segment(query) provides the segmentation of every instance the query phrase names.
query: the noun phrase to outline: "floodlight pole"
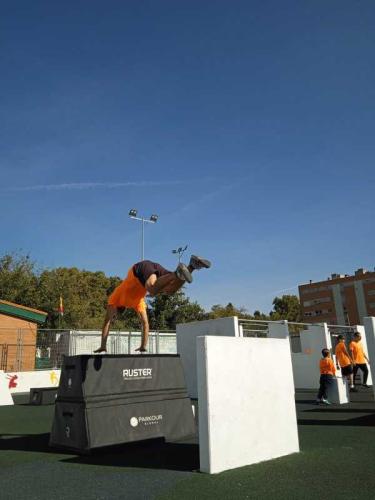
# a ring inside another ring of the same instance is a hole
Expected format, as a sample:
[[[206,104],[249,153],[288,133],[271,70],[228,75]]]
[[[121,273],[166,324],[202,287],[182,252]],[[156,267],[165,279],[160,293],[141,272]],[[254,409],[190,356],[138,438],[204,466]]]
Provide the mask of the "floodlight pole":
[[[142,222],[141,241],[141,260],[144,260],[144,243],[145,239],[144,234],[144,228],[145,222],[148,223],[156,223],[158,216],[154,215],[151,216],[151,218],[140,217],[136,217],[137,211],[133,209],[129,213],[130,218],[141,221]]]
[[[142,262],[144,259],[144,222],[145,222],[143,217],[142,220],[142,254],[141,252],[142,258]]]

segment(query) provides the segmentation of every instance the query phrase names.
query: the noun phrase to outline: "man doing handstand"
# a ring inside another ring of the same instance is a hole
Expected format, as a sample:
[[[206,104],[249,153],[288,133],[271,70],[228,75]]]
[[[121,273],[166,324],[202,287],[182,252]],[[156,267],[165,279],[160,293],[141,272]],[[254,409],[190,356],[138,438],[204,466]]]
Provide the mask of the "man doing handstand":
[[[108,299],[107,310],[102,329],[102,333],[101,346],[93,352],[95,353],[106,352],[106,345],[111,323],[115,318],[118,311],[125,308],[130,308],[135,310],[141,322],[142,328],[142,333],[141,346],[135,351],[145,352],[147,346],[149,331],[149,325],[146,308],[145,297],[147,293],[152,296],[163,294],[171,295],[177,291],[183,286],[185,282],[192,283],[192,273],[195,269],[208,268],[212,265],[208,260],[192,255],[188,266],[182,263],[179,264],[175,272],[171,272],[157,263],[147,260],[136,263],[129,270],[126,278],[112,293]]]

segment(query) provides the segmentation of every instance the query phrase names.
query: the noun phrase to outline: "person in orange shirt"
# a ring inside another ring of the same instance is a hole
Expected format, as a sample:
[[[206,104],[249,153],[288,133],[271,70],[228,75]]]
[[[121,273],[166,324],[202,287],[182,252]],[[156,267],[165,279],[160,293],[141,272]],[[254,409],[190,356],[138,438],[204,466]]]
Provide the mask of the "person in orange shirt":
[[[353,375],[354,381],[356,376],[359,368],[363,373],[363,387],[371,387],[367,384],[368,372],[368,368],[366,362],[369,363],[369,360],[367,356],[364,352],[363,345],[361,341],[361,335],[359,332],[355,332],[353,341],[349,345],[350,351],[355,364],[354,367],[354,371]]]
[[[320,373],[320,385],[318,393],[316,402],[318,404],[322,403],[327,405],[331,404],[328,399],[328,390],[331,385],[336,374],[336,371],[334,363],[330,356],[330,351],[326,348],[322,350],[322,358],[319,363]]]
[[[107,340],[109,333],[111,322],[115,319],[117,312],[121,311],[126,308],[130,308],[135,310],[141,322],[142,328],[141,346],[135,351],[145,352],[147,347],[149,331],[149,323],[146,308],[145,297],[148,292],[152,296],[163,294],[171,295],[180,289],[186,282],[191,283],[192,279],[191,273],[195,270],[205,268],[209,268],[211,265],[210,261],[197,256],[192,255],[188,266],[180,262],[175,272],[171,272],[159,264],[148,260],[141,261],[133,265],[129,270],[127,276],[123,281],[112,293],[108,299],[107,310],[102,329],[101,346],[93,352],[98,353],[107,351]]]
[[[342,376],[347,378],[350,384],[350,392],[357,392],[357,389],[355,389],[354,385],[353,368],[354,362],[351,356],[347,351],[345,343],[345,339],[343,335],[338,335],[338,343],[336,346],[335,350],[337,369],[341,369]]]

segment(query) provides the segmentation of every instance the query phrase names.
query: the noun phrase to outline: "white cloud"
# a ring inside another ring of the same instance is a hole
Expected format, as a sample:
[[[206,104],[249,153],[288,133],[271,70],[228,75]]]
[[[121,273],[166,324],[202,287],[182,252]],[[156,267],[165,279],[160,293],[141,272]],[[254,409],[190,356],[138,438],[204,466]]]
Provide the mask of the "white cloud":
[[[72,183],[48,184],[15,187],[10,187],[3,189],[6,191],[47,191],[70,190],[106,189],[113,189],[127,187],[143,187],[166,186],[182,184],[184,181],[130,181],[126,182],[92,182]]]

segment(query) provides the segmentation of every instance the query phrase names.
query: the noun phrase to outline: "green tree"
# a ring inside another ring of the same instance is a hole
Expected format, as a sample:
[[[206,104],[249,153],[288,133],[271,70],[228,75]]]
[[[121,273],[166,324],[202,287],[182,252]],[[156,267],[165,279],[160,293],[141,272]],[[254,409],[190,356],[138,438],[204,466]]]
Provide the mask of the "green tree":
[[[208,314],[209,319],[214,319],[223,317],[236,316],[243,318],[248,318],[252,317],[248,315],[246,309],[243,307],[238,308],[234,306],[230,301],[226,306],[218,305],[213,305],[210,312]]]
[[[150,309],[149,310],[150,325],[152,329],[165,330],[173,330],[176,328],[176,324],[200,320],[205,317],[205,313],[201,306],[196,302],[191,302],[182,290],[181,290],[172,295],[157,295],[149,300]]]
[[[281,297],[275,297],[273,301],[273,311],[270,312],[270,316],[271,320],[279,320],[283,319],[296,322],[301,321],[300,309],[300,305],[298,297],[294,295],[284,295]]]
[[[269,316],[263,313],[258,310],[256,310],[253,315],[253,319],[258,320],[269,320],[270,318]]]
[[[35,307],[37,300],[37,279],[35,271],[35,264],[28,255],[6,254],[0,258],[0,298],[4,300],[21,304],[30,307]]]
[[[66,325],[72,328],[99,328],[103,319],[108,295],[115,287],[120,282],[120,278],[107,278],[103,272],[92,272],[75,268],[58,268],[50,270],[46,270],[41,273],[38,279],[38,300],[40,307],[49,313],[48,320],[48,326],[54,328],[58,327],[60,323],[58,308],[60,295],[63,297],[64,309],[63,326]]]

